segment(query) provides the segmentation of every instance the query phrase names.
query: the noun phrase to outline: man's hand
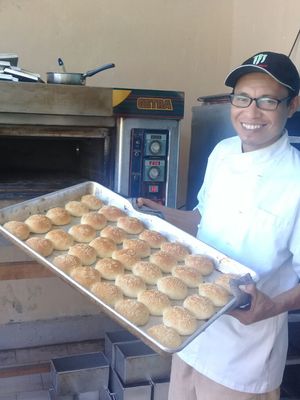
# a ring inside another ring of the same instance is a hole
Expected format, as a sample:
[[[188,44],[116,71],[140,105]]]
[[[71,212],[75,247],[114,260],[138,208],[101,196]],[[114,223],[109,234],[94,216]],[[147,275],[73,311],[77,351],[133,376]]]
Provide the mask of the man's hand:
[[[269,297],[257,289],[254,284],[244,285],[239,288],[251,296],[251,306],[248,310],[244,310],[236,309],[229,312],[230,315],[238,319],[242,324],[248,325],[274,316],[278,314],[276,307],[276,303]]]

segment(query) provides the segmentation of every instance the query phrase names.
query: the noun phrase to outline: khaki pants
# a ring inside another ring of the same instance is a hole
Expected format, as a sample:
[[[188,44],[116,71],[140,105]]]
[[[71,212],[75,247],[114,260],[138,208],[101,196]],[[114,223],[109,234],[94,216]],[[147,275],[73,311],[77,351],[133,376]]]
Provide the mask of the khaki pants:
[[[230,389],[211,380],[196,371],[182,360],[175,354],[173,357],[171,375],[170,386],[168,400],[280,400],[280,390],[279,388],[271,392],[261,394],[257,394],[241,392]]]

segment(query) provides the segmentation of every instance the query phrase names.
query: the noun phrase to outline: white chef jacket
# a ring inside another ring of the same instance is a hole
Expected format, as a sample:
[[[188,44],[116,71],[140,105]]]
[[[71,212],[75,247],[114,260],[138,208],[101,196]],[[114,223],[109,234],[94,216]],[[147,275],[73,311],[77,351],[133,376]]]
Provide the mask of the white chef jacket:
[[[250,152],[242,153],[240,139],[236,137],[226,139],[219,143],[210,155],[203,185],[198,195],[198,209],[202,216],[197,235],[199,239],[255,271],[259,276],[258,288],[272,297],[296,285],[300,275],[300,152],[290,145],[286,130],[282,137],[269,147]],[[262,393],[270,391],[280,386],[286,359],[287,345],[287,313],[246,326],[229,315],[223,315],[178,354],[184,361],[209,378],[232,389],[252,393]]]

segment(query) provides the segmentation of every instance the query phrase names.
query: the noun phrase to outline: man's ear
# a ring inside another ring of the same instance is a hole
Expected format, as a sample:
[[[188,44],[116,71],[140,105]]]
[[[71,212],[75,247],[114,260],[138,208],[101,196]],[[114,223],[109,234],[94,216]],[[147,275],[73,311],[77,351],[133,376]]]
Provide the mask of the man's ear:
[[[300,109],[300,96],[297,96],[293,98],[290,103],[289,106],[288,118],[289,118],[296,112],[299,107]]]

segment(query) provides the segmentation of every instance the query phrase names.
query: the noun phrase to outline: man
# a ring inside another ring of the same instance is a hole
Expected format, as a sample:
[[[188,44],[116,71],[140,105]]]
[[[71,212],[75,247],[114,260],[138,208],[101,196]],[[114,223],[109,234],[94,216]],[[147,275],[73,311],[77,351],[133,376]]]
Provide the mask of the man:
[[[256,271],[259,278],[257,285],[248,285],[241,288],[251,295],[251,308],[247,310],[235,310],[217,320],[178,354],[173,357],[169,396],[169,400],[279,400],[279,390],[284,370],[287,348],[287,311],[300,308],[300,286],[298,282],[300,274],[300,153],[289,144],[288,136],[284,127],[288,119],[298,108],[299,75],[295,66],[287,56],[271,52],[264,52],[255,55],[231,72],[224,83],[233,89],[231,96],[231,117],[237,136],[221,141],[210,155],[203,185],[198,194],[198,206],[192,211],[181,212],[157,205],[145,199],[139,199],[139,203],[161,210],[169,221],[191,233],[198,227],[197,237],[232,258]]]

